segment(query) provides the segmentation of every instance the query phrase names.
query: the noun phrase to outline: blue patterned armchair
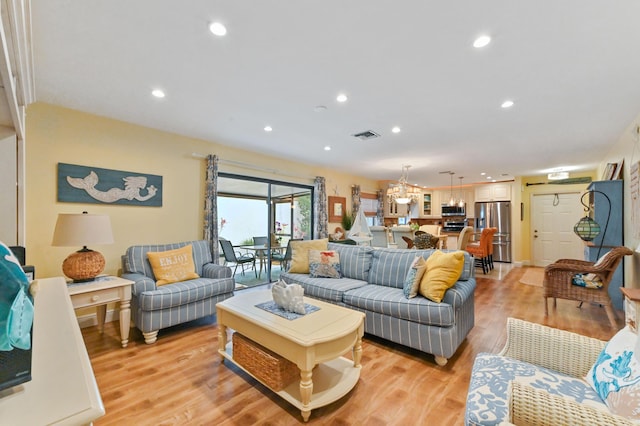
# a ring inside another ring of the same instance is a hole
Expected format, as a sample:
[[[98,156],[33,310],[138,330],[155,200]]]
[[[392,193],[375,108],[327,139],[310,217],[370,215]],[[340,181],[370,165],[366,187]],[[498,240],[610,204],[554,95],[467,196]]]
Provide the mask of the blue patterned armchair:
[[[165,328],[214,314],[216,303],[233,296],[235,282],[230,268],[213,263],[210,249],[207,241],[202,240],[160,245],[142,245],[129,247],[123,257],[123,272],[122,277],[134,281],[132,292],[131,310],[134,323],[142,332],[146,343],[150,344],[156,341],[159,330]],[[192,244],[192,254],[195,270],[199,278],[158,286],[147,254],[149,252],[160,252],[180,248]]]

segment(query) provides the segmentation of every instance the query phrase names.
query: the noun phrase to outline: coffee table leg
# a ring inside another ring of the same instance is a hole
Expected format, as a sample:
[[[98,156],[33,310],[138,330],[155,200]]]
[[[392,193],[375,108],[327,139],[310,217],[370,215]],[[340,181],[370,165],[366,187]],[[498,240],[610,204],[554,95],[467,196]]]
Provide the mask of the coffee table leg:
[[[311,411],[309,407],[312,393],[313,391],[312,370],[301,370],[300,390],[301,400],[303,407],[301,411],[302,416],[304,421],[307,422],[310,416]]]
[[[227,337],[227,327],[224,325],[219,323],[218,326],[218,331],[219,349],[221,360],[223,363],[225,358],[222,354],[226,351]]]
[[[353,353],[354,367],[360,367],[361,365],[362,349],[362,338],[363,337],[359,336],[358,337],[355,344],[353,348]]]

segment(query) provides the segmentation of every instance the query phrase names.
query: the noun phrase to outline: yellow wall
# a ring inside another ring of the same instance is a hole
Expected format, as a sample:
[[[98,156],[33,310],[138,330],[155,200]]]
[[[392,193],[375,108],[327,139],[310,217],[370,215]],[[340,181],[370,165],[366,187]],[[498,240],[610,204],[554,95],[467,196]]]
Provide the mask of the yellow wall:
[[[351,203],[351,185],[359,184],[364,192],[377,191],[377,182],[360,177],[338,173],[326,168],[287,161],[205,141],[168,133],[72,110],[36,102],[28,107],[26,125],[26,234],[27,262],[36,266],[36,277],[61,276],[61,263],[69,253],[80,248],[50,246],[58,213],[101,213],[110,215],[115,240],[115,244],[93,247],[104,255],[106,260],[105,274],[117,274],[120,268],[120,257],[128,246],[137,244],[166,243],[202,238],[205,160],[193,157],[192,153],[217,154],[221,159],[250,164],[276,172],[265,172],[220,164],[220,171],[300,183],[312,184],[314,176],[325,176],[328,195],[333,195],[336,188],[339,196],[346,197],[349,210]],[[163,207],[145,207],[97,204],[57,203],[57,166],[58,162],[163,176]],[[329,224],[330,231],[339,224]],[[303,176],[294,178],[285,175]]]
[[[531,200],[533,195],[576,192],[582,193],[585,192],[589,184],[550,184],[548,179],[544,176],[531,176],[518,179],[514,187],[514,194],[519,193],[520,200],[514,203],[514,209],[517,213],[513,223],[519,223],[520,235],[519,242],[514,257],[517,261],[521,261],[525,264],[532,264],[531,217]],[[579,173],[570,173],[570,178],[589,177],[596,181],[596,175],[595,170],[591,172]],[[524,215],[520,221],[520,203],[522,203]],[[527,186],[527,183],[531,184],[545,182],[543,185],[533,185]]]

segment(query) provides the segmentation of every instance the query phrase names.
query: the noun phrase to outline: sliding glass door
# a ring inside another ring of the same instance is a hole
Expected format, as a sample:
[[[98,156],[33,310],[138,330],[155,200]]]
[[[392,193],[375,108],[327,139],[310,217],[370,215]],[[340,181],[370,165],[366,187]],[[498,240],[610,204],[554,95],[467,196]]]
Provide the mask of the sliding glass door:
[[[237,285],[251,286],[276,281],[287,264],[286,254],[289,241],[293,239],[312,239],[313,219],[312,211],[313,187],[297,184],[224,173],[219,173],[218,186],[218,213],[220,238],[230,240],[234,254],[222,253],[225,263],[234,270]],[[248,258],[253,258],[253,262],[246,262]]]

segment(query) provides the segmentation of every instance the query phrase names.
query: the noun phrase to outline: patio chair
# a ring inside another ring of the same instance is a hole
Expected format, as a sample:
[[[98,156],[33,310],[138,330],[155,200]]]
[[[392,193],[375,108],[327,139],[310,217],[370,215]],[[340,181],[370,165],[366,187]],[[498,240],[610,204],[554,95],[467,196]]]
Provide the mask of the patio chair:
[[[303,239],[290,239],[287,245],[285,253],[278,252],[274,252],[271,257],[272,260],[276,260],[280,262],[281,270],[287,269],[292,256],[291,241],[300,241]]]
[[[235,275],[238,266],[241,266],[241,271],[243,276],[245,273],[245,268],[248,266],[252,266],[257,278],[258,277],[257,272],[255,265],[255,256],[251,254],[243,254],[235,251],[232,244],[229,240],[219,239],[220,244],[223,251],[224,256],[225,260],[225,266],[227,263],[231,263],[235,264],[234,275]]]
[[[605,254],[595,263],[583,260],[571,259],[560,259],[545,267],[543,286],[543,293],[545,309],[545,317],[548,316],[547,298],[554,297],[554,308],[557,298],[600,304],[604,307],[612,327],[617,329],[616,317],[608,291],[609,284],[623,256],[632,255],[633,251],[625,247],[615,247]]]

